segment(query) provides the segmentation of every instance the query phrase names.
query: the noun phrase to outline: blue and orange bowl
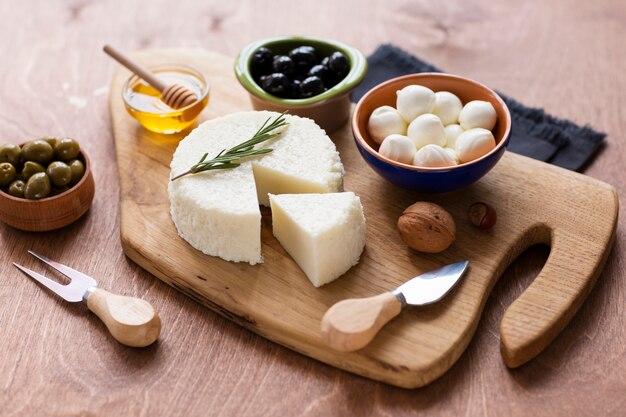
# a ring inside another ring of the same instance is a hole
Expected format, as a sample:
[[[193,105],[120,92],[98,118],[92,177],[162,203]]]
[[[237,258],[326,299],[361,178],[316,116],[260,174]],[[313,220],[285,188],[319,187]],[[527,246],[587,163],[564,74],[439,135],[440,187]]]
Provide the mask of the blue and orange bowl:
[[[500,96],[489,88],[475,81],[455,75],[439,73],[418,73],[395,78],[378,85],[365,94],[357,104],[352,115],[352,128],[355,142],[363,158],[376,172],[391,183],[404,188],[421,192],[432,193],[450,192],[467,186],[478,180],[493,168],[503,155],[510,138],[511,128],[511,118],[508,108]],[[493,130],[496,146],[492,151],[478,159],[451,167],[434,168],[413,166],[391,160],[378,153],[378,145],[369,135],[367,125],[371,113],[377,108],[384,105],[396,107],[396,91],[413,84],[425,86],[436,92],[441,91],[448,91],[458,96],[464,104],[475,99],[491,102],[497,112],[497,123]]]

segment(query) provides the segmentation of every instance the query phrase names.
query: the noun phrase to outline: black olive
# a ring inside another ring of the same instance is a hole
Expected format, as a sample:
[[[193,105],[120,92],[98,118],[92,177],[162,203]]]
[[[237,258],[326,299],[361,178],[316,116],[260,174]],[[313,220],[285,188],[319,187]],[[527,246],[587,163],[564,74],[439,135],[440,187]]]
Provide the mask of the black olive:
[[[273,73],[266,76],[262,79],[261,85],[264,90],[269,93],[273,95],[280,96],[285,96],[288,92],[289,85],[289,81],[286,75],[281,73]]]
[[[309,70],[309,71],[307,75],[310,76],[315,76],[319,77],[326,85],[328,83],[330,76],[329,70],[326,66],[319,64],[314,66]]]
[[[271,72],[272,65],[273,55],[272,51],[265,47],[261,47],[255,51],[252,57],[251,66],[253,72],[258,76],[266,74]]]
[[[317,57],[317,51],[315,48],[315,47],[308,45],[304,45],[300,47],[299,48],[303,51],[307,51],[312,53],[316,55]]]
[[[328,66],[331,72],[335,77],[338,81],[344,78],[348,74],[350,67],[349,61],[343,53],[339,52],[335,52],[329,57]]]
[[[294,73],[295,67],[294,62],[288,56],[284,55],[278,55],[274,57],[272,67],[274,73],[282,73],[288,76],[288,77]]]
[[[314,48],[310,46],[301,46],[294,49],[289,52],[289,56],[295,64],[296,68],[296,72],[302,74],[306,74],[312,66],[317,63],[317,56],[316,52]]]
[[[289,94],[290,98],[294,99],[298,99],[301,98],[300,88],[301,84],[301,80],[296,79],[291,82],[289,89]]]
[[[303,80],[300,86],[300,92],[302,98],[306,98],[314,96],[324,91],[324,83],[319,77],[315,76],[311,76]]]
[[[328,68],[329,62],[329,58],[328,56],[324,58],[323,58],[321,62],[320,61],[320,65],[322,65]]]

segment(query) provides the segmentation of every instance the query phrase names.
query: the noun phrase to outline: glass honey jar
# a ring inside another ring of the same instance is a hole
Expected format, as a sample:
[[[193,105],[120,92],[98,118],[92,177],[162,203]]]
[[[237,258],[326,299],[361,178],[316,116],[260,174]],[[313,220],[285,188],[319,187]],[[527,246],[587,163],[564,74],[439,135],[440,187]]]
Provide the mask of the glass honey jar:
[[[155,73],[166,85],[179,84],[194,92],[199,99],[192,104],[179,109],[175,109],[162,102],[160,92],[137,76],[133,75],[127,80],[123,88],[123,98],[126,109],[142,126],[151,131],[163,134],[172,134],[177,133],[193,125],[200,113],[206,106],[209,100],[210,84],[201,72],[191,67],[182,65],[170,65],[150,68],[151,72]]]

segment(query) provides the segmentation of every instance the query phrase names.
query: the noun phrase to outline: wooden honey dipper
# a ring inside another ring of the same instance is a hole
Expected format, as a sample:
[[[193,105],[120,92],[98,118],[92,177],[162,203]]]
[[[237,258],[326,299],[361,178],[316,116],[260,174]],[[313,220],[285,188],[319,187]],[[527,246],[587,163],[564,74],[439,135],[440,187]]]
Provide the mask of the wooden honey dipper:
[[[198,97],[194,92],[179,84],[173,84],[167,85],[152,73],[127,57],[109,45],[104,45],[103,51],[120,63],[161,93],[161,100],[170,107],[177,109],[185,107],[197,101]]]

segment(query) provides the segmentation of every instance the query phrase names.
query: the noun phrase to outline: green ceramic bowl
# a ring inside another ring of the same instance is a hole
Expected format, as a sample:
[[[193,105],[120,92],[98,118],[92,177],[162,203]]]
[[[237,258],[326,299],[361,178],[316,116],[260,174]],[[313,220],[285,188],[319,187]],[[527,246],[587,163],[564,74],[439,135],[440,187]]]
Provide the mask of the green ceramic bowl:
[[[254,109],[259,110],[268,110],[281,112],[286,110],[291,114],[313,119],[323,128],[330,132],[334,131],[346,123],[350,115],[351,104],[349,97],[350,92],[361,82],[367,71],[367,61],[361,52],[355,48],[335,40],[305,37],[290,36],[288,37],[276,37],[256,41],[243,48],[235,62],[235,71],[237,78],[241,84],[249,93]],[[266,47],[276,54],[285,54],[292,49],[304,45],[314,46],[323,56],[327,56],[336,51],[342,52],[350,62],[350,70],[346,77],[335,86],[320,94],[306,99],[285,99],[274,96],[264,91],[253,79],[250,68],[253,54],[259,47]]]

